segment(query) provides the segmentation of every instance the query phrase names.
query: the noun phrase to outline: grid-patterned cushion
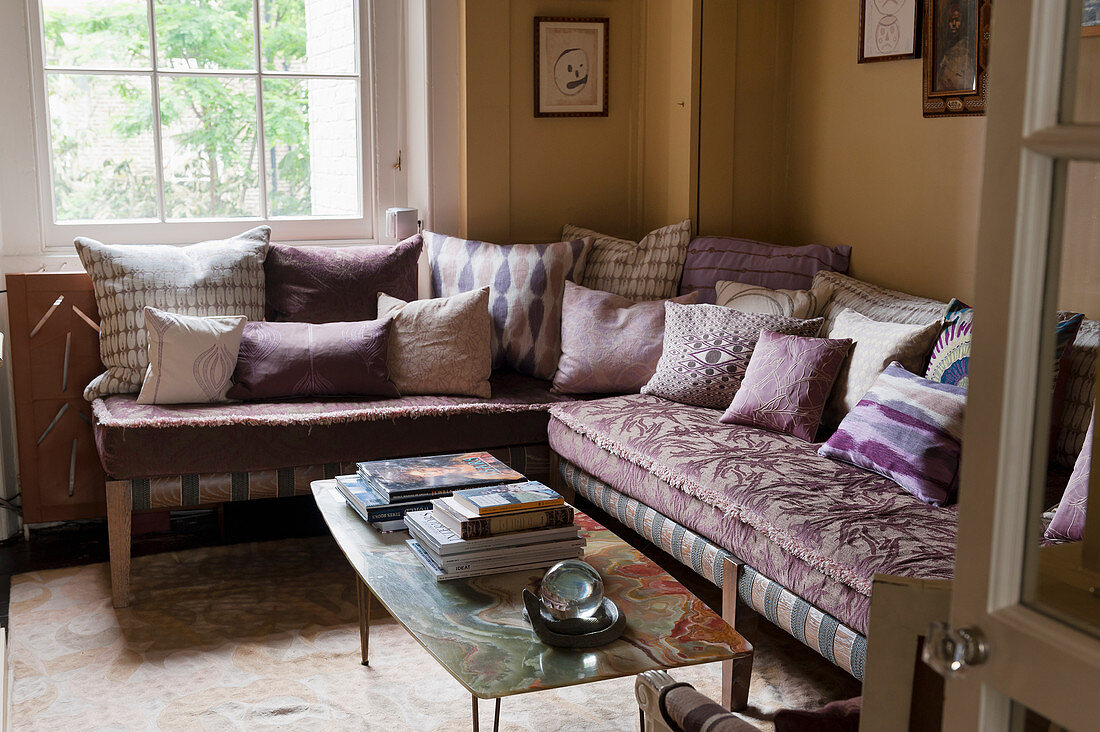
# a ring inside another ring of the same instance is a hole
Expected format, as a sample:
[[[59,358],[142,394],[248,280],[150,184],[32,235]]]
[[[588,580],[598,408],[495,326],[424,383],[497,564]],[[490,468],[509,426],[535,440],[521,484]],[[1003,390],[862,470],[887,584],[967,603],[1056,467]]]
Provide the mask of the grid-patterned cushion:
[[[554,376],[560,357],[561,314],[565,280],[575,281],[583,275],[587,253],[593,241],[590,237],[548,244],[500,245],[423,232],[428,247],[433,297],[447,297],[488,286],[490,290],[489,309],[493,325],[492,342],[494,369],[507,364],[520,373],[548,380]]]
[[[676,294],[691,235],[691,220],[684,221],[654,230],[637,242],[610,236],[570,224],[563,227],[562,236],[564,240],[593,237],[594,242],[587,259],[581,284],[586,287],[610,292],[636,301],[669,298]]]
[[[948,304],[934,300],[880,287],[836,272],[820,271],[814,276],[813,289],[830,291],[831,295],[821,314],[825,319],[823,333],[828,337],[834,337],[831,332],[836,317],[843,309],[850,309],[873,320],[887,323],[926,324],[941,321]]]
[[[85,389],[84,396],[90,401],[107,394],[138,393],[149,364],[143,307],[150,306],[173,313],[194,316],[243,316],[250,320],[263,320],[264,314],[265,280],[263,267],[271,229],[263,225],[231,239],[205,242],[185,247],[151,245],[129,246],[103,244],[80,236],[74,242],[82,264],[91,277],[100,319],[100,359],[108,371],[94,379]]]

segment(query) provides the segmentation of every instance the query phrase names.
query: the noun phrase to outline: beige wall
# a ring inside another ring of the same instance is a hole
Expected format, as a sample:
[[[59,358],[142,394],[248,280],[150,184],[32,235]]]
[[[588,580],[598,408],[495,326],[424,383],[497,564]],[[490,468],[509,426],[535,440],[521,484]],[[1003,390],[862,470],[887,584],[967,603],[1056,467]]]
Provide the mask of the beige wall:
[[[1068,173],[1066,211],[1066,224],[1063,255],[1062,278],[1058,302],[1060,308],[1082,312],[1092,319],[1100,318],[1100,208],[1100,163],[1081,163],[1072,164]],[[1075,116],[1076,121],[1100,122],[1100,37],[1081,37]]]
[[[571,222],[619,235],[631,234],[636,199],[635,180],[640,72],[637,66],[644,5],[630,0],[581,0],[551,2],[535,0],[465,0],[462,10],[463,39],[462,86],[463,184],[462,225],[463,235],[496,242],[547,241],[558,238],[563,224]],[[533,16],[609,17],[609,115],[605,118],[534,118],[533,113]]]
[[[921,112],[922,61],[912,60],[856,64],[858,3],[842,0],[798,0],[794,23],[792,62],[787,211],[790,220],[786,239],[792,243],[845,243],[853,246],[851,274],[880,284],[939,299],[973,297],[980,181],[985,118],[923,119]]]

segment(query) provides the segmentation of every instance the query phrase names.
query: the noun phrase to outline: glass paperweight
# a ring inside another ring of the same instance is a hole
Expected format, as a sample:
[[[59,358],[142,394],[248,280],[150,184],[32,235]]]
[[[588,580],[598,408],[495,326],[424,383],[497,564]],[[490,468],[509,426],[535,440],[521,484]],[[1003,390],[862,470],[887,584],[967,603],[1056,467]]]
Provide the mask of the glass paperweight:
[[[552,566],[546,573],[542,581],[539,598],[542,605],[554,619],[561,620],[590,617],[601,607],[604,595],[602,578],[592,566],[580,560],[564,560]]]

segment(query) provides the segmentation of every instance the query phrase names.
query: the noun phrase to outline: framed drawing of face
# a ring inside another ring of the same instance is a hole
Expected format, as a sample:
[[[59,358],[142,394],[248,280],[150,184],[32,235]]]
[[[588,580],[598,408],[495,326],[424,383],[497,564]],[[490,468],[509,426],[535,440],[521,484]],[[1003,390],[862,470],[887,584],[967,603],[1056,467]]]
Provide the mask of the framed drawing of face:
[[[609,53],[608,34],[609,18],[572,18],[535,16],[534,61],[534,116],[540,117],[608,116],[608,63]]]
[[[919,36],[921,27],[920,0],[860,0],[858,63],[918,58],[920,54]]]
[[[984,114],[986,98],[986,68],[988,56],[992,0],[927,0],[925,4],[923,91],[923,116],[928,117]]]

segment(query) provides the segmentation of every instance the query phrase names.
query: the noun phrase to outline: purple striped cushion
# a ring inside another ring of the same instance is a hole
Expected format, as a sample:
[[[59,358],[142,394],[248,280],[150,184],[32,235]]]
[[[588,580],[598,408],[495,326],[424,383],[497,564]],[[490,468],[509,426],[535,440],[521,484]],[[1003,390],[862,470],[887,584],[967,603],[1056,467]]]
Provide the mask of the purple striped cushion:
[[[425,231],[423,235],[427,244],[431,274],[432,298],[447,297],[488,286],[490,290],[489,308],[492,325],[493,368],[507,364],[520,373],[548,380],[554,376],[560,357],[561,315],[565,280],[577,282],[583,274],[587,253],[593,238],[546,244],[499,245],[478,241],[465,240]]]
[[[729,237],[697,237],[691,241],[684,265],[680,288],[681,295],[698,289],[701,303],[716,303],[715,287],[718,281],[731,281],[774,289],[809,290],[818,271],[847,272],[851,249],[847,244],[831,247],[823,245],[783,246]]]
[[[1087,430],[1084,445],[1078,457],[1068,483],[1053,519],[1044,534],[1045,538],[1058,542],[1082,541],[1084,534],[1089,486],[1089,479],[1092,457],[1093,434],[1095,421],[1095,412]]]
[[[909,373],[896,361],[884,370],[854,409],[843,419],[837,431],[819,450],[820,456],[841,460],[892,479],[907,491],[926,503],[943,506],[957,489],[962,425],[966,399],[966,389],[955,385],[937,383]]]

